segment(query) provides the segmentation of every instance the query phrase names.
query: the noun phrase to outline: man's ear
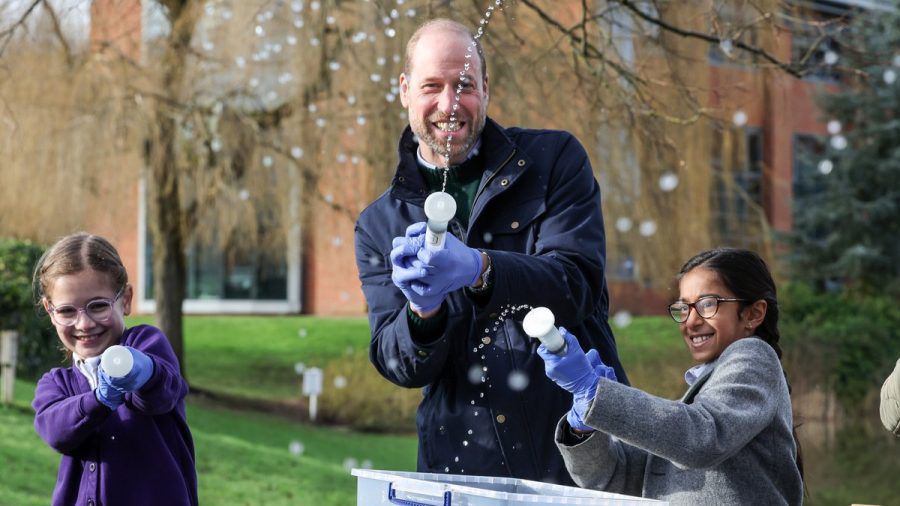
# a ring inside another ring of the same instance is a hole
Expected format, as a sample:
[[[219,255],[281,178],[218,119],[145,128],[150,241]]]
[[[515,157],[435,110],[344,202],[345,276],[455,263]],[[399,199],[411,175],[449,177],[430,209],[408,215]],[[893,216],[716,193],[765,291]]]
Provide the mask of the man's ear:
[[[767,311],[767,300],[760,299],[745,307],[742,313],[742,318],[745,320],[747,328],[754,331],[764,322]]]
[[[405,73],[401,73],[399,79],[400,101],[404,108],[408,108],[409,96],[409,80]]]

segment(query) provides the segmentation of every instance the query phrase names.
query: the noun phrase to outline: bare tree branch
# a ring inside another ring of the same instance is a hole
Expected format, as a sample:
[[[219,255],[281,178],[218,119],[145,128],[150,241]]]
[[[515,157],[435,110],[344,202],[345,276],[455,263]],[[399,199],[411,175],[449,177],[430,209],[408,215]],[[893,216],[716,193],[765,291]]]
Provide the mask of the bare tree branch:
[[[44,8],[47,12],[52,22],[54,35],[56,36],[63,48],[67,66],[71,68],[74,62],[72,51],[70,46],[62,31],[61,23],[57,14],[50,3],[45,0],[41,0]]]
[[[37,5],[41,3],[44,0],[34,0],[32,3],[22,15],[19,19],[6,29],[0,32],[0,56],[1,58],[12,38],[15,32],[19,27],[24,26],[25,22]]]

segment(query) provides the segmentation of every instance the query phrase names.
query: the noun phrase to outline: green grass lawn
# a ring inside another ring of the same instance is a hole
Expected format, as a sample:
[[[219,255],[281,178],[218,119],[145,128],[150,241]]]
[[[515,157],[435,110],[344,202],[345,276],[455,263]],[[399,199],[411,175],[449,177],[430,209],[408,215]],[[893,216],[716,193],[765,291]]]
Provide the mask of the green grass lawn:
[[[414,436],[370,435],[307,425],[268,415],[227,410],[188,402],[188,418],[196,447],[200,504],[221,505],[301,505],[344,506],[356,503],[356,480],[344,466],[348,459],[355,461],[357,468],[367,461],[376,469],[414,470],[415,466],[416,440]],[[33,413],[29,407],[35,384],[19,381],[16,385],[16,404],[12,407],[0,407],[0,484],[0,504],[22,506],[49,504],[56,476],[59,456],[38,437],[33,428]],[[302,454],[297,455],[288,450],[294,441],[304,446]]]

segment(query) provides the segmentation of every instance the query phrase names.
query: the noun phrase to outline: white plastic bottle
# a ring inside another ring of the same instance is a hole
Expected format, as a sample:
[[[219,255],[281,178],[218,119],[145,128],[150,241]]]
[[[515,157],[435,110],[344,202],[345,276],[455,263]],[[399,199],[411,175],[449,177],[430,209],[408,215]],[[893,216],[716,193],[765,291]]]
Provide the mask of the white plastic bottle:
[[[111,377],[124,377],[130,372],[133,366],[133,357],[131,353],[126,347],[118,345],[113,345],[103,352],[101,359],[101,366],[106,373]]]
[[[555,318],[551,310],[545,307],[538,307],[531,310],[525,317],[523,321],[523,329],[530,337],[538,339],[542,342],[549,351],[555,354],[566,354],[566,344],[563,337],[555,326]]]
[[[424,205],[424,209],[427,219],[425,239],[425,247],[432,251],[437,251],[444,247],[446,233],[449,221],[454,217],[457,209],[457,204],[451,195],[445,192],[434,192],[427,197]]]

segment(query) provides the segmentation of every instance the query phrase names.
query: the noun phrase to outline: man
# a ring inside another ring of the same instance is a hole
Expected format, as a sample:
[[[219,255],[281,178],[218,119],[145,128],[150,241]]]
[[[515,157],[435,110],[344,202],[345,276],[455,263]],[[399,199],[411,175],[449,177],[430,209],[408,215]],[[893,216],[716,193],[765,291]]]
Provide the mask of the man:
[[[556,315],[556,324],[568,327],[586,349],[597,348],[604,363],[614,367],[619,381],[626,382],[607,321],[608,297],[604,275],[605,241],[598,186],[585,151],[576,140],[566,132],[505,129],[485,116],[490,91],[482,50],[469,31],[457,22],[441,19],[423,24],[408,42],[405,68],[399,79],[401,103],[407,108],[410,125],[400,139],[398,168],[389,189],[360,214],[356,227],[356,255],[361,282],[368,304],[372,337],[369,356],[381,375],[399,386],[425,389],[416,419],[419,436],[418,471],[501,476],[572,484],[553,441],[556,421],[571,407],[572,398],[546,378],[536,350],[538,343],[521,330],[522,305],[549,307]],[[450,162],[445,190],[457,200],[457,216],[450,222],[444,249],[433,253],[423,247],[424,201],[430,193],[441,190],[446,162]]]

